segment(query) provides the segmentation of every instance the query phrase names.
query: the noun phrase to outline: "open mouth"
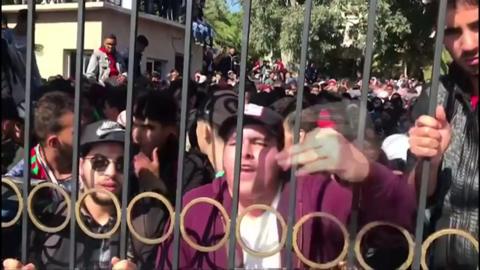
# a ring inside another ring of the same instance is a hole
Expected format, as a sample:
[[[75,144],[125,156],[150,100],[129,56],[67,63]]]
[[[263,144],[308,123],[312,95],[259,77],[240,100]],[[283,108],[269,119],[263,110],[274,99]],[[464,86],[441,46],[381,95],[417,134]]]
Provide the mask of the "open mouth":
[[[479,60],[478,55],[477,57],[467,58],[466,61],[467,65],[472,66],[478,66],[479,62]]]

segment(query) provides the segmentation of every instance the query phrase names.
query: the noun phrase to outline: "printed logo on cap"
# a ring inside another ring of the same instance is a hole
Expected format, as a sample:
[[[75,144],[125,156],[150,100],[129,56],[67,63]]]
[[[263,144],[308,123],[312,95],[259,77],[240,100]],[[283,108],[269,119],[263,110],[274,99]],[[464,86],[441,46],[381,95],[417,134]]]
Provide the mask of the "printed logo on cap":
[[[243,112],[247,115],[260,117],[261,116],[263,111],[263,107],[258,105],[249,103],[245,107],[245,111]]]
[[[120,131],[124,131],[123,127],[118,123],[113,121],[104,121],[100,127],[96,130],[96,135],[100,137],[102,137],[109,134],[113,132]]]

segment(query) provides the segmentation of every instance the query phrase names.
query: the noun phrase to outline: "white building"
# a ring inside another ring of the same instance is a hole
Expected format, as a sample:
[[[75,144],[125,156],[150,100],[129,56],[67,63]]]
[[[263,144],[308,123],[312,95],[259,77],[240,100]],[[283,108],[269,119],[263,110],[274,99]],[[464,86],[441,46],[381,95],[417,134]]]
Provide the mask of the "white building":
[[[59,74],[68,77],[74,77],[75,71],[75,57],[77,40],[77,13],[78,3],[58,3],[52,4],[37,5],[36,10],[38,17],[35,27],[35,43],[39,48],[36,52],[36,57],[41,76],[45,78]],[[182,24],[149,14],[139,13],[137,33],[145,35],[149,41],[149,45],[144,52],[141,64],[142,73],[158,70],[164,78],[171,69],[176,67],[182,72],[183,64],[185,28]],[[105,2],[87,2],[85,14],[84,67],[84,72],[90,56],[94,49],[98,49],[102,43],[103,37],[114,33],[117,37],[117,50],[121,51],[128,48],[130,31],[130,9],[124,8]],[[14,27],[18,10],[27,8],[27,5],[2,5],[2,14],[7,16],[10,28]],[[191,74],[202,67],[202,47],[192,44],[191,67]]]

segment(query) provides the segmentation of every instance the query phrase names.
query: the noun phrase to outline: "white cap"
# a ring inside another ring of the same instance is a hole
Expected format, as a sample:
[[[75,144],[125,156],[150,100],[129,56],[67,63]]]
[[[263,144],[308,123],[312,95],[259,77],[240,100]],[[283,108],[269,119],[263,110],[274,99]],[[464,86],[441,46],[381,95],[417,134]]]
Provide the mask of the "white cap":
[[[400,159],[404,160],[405,162],[407,159],[407,152],[410,147],[409,143],[409,139],[407,135],[403,134],[395,134],[388,136],[383,142],[381,147],[384,152],[389,160]]]
[[[117,117],[117,123],[118,123],[124,127],[126,127],[126,110],[123,110]]]

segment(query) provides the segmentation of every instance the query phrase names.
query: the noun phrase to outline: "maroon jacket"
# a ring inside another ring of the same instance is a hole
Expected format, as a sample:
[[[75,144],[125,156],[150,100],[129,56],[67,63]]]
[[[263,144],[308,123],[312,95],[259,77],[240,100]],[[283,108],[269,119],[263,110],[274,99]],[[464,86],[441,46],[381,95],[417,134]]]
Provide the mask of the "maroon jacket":
[[[369,222],[379,220],[392,222],[411,230],[416,203],[414,190],[408,186],[404,178],[396,176],[387,168],[379,164],[371,164],[370,174],[360,187],[360,199],[359,222],[360,226]],[[339,219],[342,223],[347,224],[351,209],[352,195],[351,189],[323,174],[318,174],[300,178],[297,182],[297,194],[296,221],[306,214],[319,211],[330,213]],[[303,225],[298,240],[299,246],[303,253],[311,260],[319,262],[327,262],[337,257],[343,246],[343,236],[338,226],[326,219],[315,218],[312,222],[308,222]],[[191,209],[185,218],[185,227],[191,239],[201,245],[210,246],[218,242],[224,235],[224,226],[222,220],[222,216],[216,207],[205,203],[201,203]],[[226,269],[228,265],[228,243],[215,252],[205,253],[194,250],[182,238],[180,242],[180,269]],[[213,198],[221,203],[225,208],[227,212],[231,211],[232,199],[228,191],[226,179],[218,179],[211,183],[192,190],[183,197],[183,206],[195,198],[204,197]],[[171,260],[173,256],[173,236],[158,249],[156,264],[156,269],[172,269]],[[283,188],[277,211],[278,210],[287,221],[290,188],[287,182]],[[237,243],[236,262],[236,267],[243,267],[243,255],[240,247]],[[298,268],[306,268],[298,259],[294,254],[294,265]],[[284,247],[281,252],[282,265],[284,265],[287,252]],[[382,238],[383,244],[391,246],[393,239]]]

